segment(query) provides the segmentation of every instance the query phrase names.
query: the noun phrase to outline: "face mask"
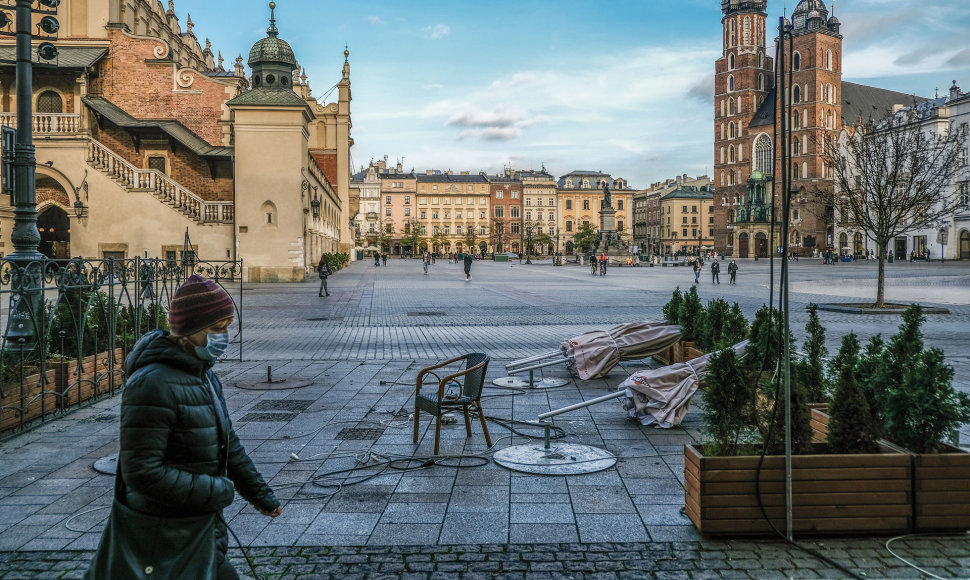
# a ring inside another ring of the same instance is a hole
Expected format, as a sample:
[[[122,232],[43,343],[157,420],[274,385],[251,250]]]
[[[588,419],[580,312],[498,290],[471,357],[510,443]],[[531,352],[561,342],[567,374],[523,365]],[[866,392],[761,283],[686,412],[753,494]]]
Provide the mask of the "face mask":
[[[229,337],[228,333],[220,333],[216,334],[207,334],[207,342],[205,346],[194,346],[195,354],[202,360],[207,361],[214,361],[224,354],[228,347],[229,343]]]

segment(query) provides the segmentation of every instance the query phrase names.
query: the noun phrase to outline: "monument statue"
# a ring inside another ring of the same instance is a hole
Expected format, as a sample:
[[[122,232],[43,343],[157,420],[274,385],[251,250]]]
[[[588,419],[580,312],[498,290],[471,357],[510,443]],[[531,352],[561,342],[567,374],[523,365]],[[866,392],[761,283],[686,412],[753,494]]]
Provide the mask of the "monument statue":
[[[611,198],[611,193],[608,187],[608,184],[604,183],[603,190],[604,199],[603,200],[603,207],[612,207]]]

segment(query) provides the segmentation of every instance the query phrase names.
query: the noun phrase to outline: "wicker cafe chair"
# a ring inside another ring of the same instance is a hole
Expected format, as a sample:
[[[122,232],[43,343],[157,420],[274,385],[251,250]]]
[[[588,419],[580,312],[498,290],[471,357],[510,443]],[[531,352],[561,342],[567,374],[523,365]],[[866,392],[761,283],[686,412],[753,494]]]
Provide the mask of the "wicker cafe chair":
[[[420,410],[436,416],[434,454],[438,456],[442,415],[448,411],[461,409],[464,417],[467,437],[471,437],[469,407],[474,407],[480,419],[488,447],[492,444],[480,400],[485,381],[485,377],[490,357],[483,353],[469,353],[423,369],[419,372],[416,381],[414,420],[414,443],[418,442]],[[458,368],[464,363],[464,370],[443,376],[438,375],[445,372],[440,369],[459,362]],[[426,389],[422,393],[422,387],[429,376],[433,376],[438,385],[436,390]]]

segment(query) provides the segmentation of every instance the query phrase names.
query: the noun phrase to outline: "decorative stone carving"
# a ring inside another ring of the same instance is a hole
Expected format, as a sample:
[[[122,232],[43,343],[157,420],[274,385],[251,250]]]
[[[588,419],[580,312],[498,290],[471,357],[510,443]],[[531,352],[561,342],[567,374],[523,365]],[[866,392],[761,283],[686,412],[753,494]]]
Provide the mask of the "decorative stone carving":
[[[163,41],[159,40],[160,44],[154,48],[153,53],[156,59],[164,59],[168,57],[170,53],[170,49],[169,44]]]

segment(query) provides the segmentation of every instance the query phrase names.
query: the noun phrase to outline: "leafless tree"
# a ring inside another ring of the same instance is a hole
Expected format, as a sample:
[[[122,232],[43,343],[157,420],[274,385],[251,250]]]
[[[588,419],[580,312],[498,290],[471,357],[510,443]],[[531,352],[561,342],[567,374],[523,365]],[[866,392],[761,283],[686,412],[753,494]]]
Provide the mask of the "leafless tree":
[[[934,226],[950,218],[959,200],[955,194],[954,179],[963,169],[964,146],[967,135],[966,124],[953,126],[944,118],[937,118],[927,107],[912,107],[889,115],[881,121],[855,125],[846,129],[837,140],[824,142],[823,159],[834,178],[834,203],[838,222],[856,227],[876,243],[878,264],[878,280],[875,307],[884,307],[885,258],[887,246],[892,239],[912,231]]]

